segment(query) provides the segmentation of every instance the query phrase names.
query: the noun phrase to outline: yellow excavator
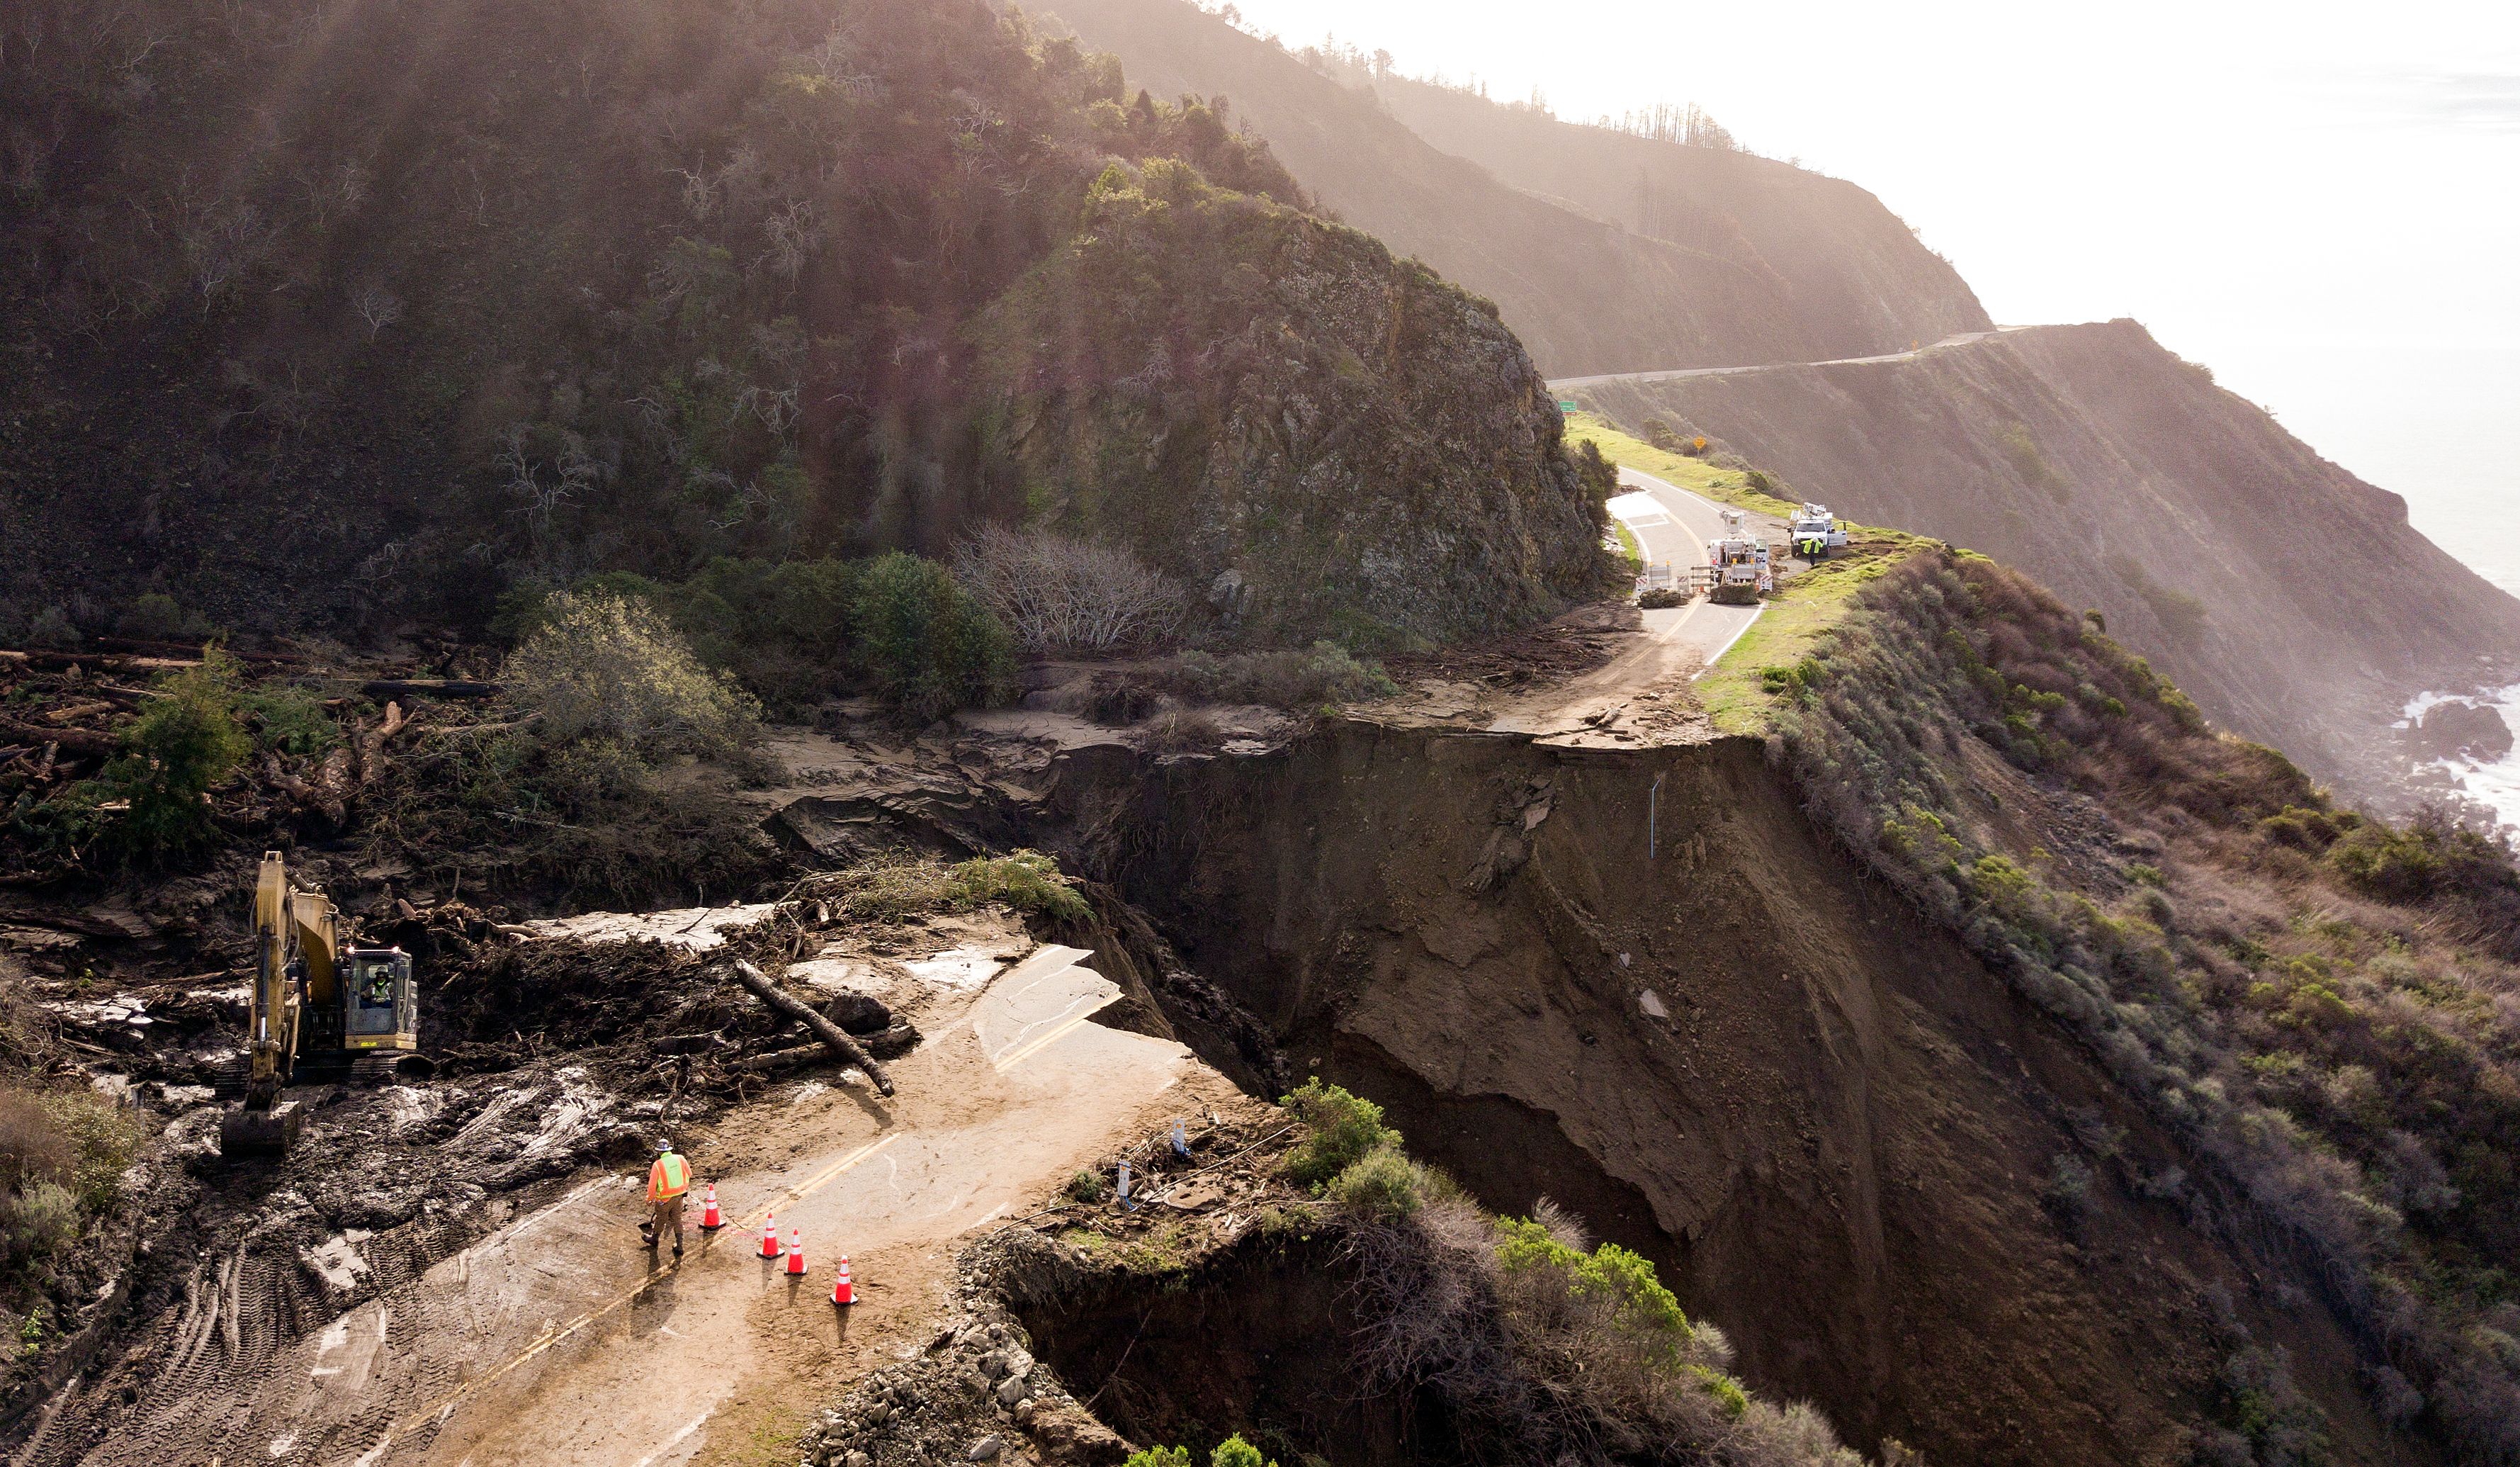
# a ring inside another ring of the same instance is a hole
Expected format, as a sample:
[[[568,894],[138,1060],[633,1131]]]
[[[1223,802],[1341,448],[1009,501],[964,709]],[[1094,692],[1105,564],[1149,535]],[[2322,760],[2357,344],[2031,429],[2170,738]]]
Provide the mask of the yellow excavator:
[[[243,1102],[221,1121],[221,1152],[225,1156],[283,1154],[296,1141],[302,1124],[300,1105],[281,1098],[285,1086],[303,1081],[348,1077],[359,1069],[421,1077],[433,1067],[419,1053],[418,1005],[411,957],[400,949],[345,946],[342,918],[323,893],[293,885],[281,852],[272,851],[262,859],[253,901],[253,929],[257,951],[248,1008],[246,1082]]]

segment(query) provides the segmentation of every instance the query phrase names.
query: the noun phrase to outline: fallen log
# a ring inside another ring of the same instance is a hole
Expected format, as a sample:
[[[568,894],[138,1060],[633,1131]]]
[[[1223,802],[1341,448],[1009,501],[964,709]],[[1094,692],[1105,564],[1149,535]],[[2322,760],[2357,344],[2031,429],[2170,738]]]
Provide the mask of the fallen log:
[[[443,679],[381,679],[363,683],[361,691],[367,697],[377,700],[428,697],[455,700],[486,699],[498,697],[504,689],[500,683]]]
[[[199,657],[203,643],[127,637],[115,635],[95,635],[88,640],[99,646],[119,652],[173,657]],[[261,652],[243,652],[230,648],[221,648],[227,656],[239,662],[274,665],[302,665],[306,660],[302,657]]]
[[[314,802],[336,831],[346,827],[350,780],[350,751],[345,747],[335,747],[323,761],[312,784]]]
[[[849,1034],[805,1003],[778,987],[750,962],[739,959],[729,969],[736,980],[775,1011],[804,1024],[828,1050],[866,1073],[882,1095],[890,1097],[895,1089],[884,1069]]]
[[[752,1074],[774,1073],[814,1063],[831,1061],[833,1057],[831,1050],[820,1042],[769,1051],[732,1062],[732,1069]]]
[[[361,788],[372,786],[384,766],[383,750],[386,743],[410,724],[399,702],[387,701],[381,721],[375,728],[362,731],[358,737],[358,783]]]
[[[42,745],[49,743],[58,744],[64,751],[84,756],[111,756],[120,749],[120,740],[112,734],[83,729],[48,727],[27,724],[5,716],[0,716],[0,738]]]
[[[122,669],[169,670],[201,666],[200,658],[183,659],[105,653],[92,654],[44,651],[23,651],[0,649],[0,663],[14,663],[25,665],[47,667],[78,667],[93,666]]]

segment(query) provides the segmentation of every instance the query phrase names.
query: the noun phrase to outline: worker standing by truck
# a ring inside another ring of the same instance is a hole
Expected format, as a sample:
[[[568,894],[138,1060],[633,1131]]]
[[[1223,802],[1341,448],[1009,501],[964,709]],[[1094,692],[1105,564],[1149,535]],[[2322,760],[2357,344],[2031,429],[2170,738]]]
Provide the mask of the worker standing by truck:
[[[679,1259],[684,1251],[683,1239],[685,1200],[689,1185],[689,1169],[686,1159],[674,1150],[671,1140],[659,1141],[657,1156],[650,1170],[647,1198],[652,1211],[651,1219],[641,1228],[646,1246],[652,1250],[657,1246],[666,1227],[670,1225],[673,1235],[673,1255]]]

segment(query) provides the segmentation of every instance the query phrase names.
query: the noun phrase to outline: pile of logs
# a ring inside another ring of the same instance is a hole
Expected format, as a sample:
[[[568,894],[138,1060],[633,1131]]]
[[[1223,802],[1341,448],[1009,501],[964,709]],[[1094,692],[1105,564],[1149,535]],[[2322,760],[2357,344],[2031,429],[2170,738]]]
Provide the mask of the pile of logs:
[[[0,809],[17,796],[45,801],[122,752],[127,725],[158,694],[146,684],[156,675],[202,665],[200,649],[125,638],[98,638],[99,650],[0,649]],[[420,724],[406,711],[415,699],[472,700],[498,696],[498,684],[457,679],[394,677],[365,681],[358,696],[329,699],[326,706],[344,722],[345,741],[316,760],[291,759],[273,752],[246,773],[244,814],[258,806],[279,817],[320,819],[332,832],[346,829],[359,796],[377,783],[387,766],[391,744]],[[230,654],[249,674],[305,668],[300,659],[270,653]],[[383,706],[381,713],[360,717],[352,711],[362,697]]]

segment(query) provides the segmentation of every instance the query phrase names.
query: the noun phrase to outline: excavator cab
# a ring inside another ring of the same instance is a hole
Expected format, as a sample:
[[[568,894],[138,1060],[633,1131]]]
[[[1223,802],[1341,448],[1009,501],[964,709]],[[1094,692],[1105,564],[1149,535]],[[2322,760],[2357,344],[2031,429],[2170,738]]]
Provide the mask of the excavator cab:
[[[346,978],[341,994],[341,1047],[359,1054],[383,1052],[416,1053],[418,1046],[418,1010],[411,957],[399,948],[361,948],[345,953]]]

